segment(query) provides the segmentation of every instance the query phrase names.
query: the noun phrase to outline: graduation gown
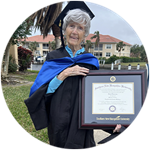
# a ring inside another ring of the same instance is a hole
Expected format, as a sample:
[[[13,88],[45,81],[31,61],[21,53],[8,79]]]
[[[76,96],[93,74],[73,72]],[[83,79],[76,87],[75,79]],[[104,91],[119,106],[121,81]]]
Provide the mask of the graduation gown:
[[[37,130],[42,129],[46,127],[48,127],[48,134],[50,142],[51,145],[63,148],[70,148],[74,149],[79,148],[86,148],[95,146],[95,143],[93,135],[93,130],[91,129],[79,129],[79,79],[83,76],[71,76],[67,78],[63,81],[63,82],[54,93],[52,93],[46,94],[47,88],[49,83],[47,83],[43,85],[30,96],[25,102],[33,122]],[[65,57],[70,57],[69,53],[63,48],[61,48],[51,52],[47,54],[47,60],[51,59],[55,59]],[[95,70],[97,69],[94,65],[85,64],[81,63],[83,64],[75,64],[73,65],[78,65],[82,67],[85,67],[91,70]]]

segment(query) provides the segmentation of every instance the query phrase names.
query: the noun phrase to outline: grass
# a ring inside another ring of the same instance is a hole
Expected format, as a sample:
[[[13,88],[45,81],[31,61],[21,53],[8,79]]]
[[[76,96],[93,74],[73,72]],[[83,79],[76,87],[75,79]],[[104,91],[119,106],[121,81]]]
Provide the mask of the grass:
[[[30,90],[30,89],[32,85],[22,85],[24,86],[3,87],[3,94],[10,111],[19,124],[28,132],[36,138],[46,143],[49,143],[48,135],[47,133],[47,129],[44,129],[37,131],[35,129],[29,114],[26,106],[24,102],[24,100],[28,98]],[[24,76],[26,80],[33,81],[35,80],[35,76],[37,76],[37,74],[33,75],[28,75]]]
[[[34,75],[23,75],[24,80],[27,80],[31,82],[34,82],[36,77],[37,77],[37,74],[32,74]]]
[[[28,75],[23,75],[23,77],[26,81],[27,80],[31,82],[34,82],[39,72],[40,71],[36,71],[32,70],[34,71],[29,70],[25,71],[28,73],[32,73]]]
[[[137,64],[140,64],[140,66],[145,66],[146,62],[130,62],[132,63],[121,63],[121,65],[128,66],[130,64],[132,65],[130,66],[137,66]]]
[[[34,82],[39,72],[40,71],[32,71],[28,70],[23,73],[25,74],[13,73],[9,73],[9,75],[18,76],[24,79],[25,80],[32,82]]]
[[[28,70],[25,72],[35,73],[39,73],[39,71],[33,70]]]

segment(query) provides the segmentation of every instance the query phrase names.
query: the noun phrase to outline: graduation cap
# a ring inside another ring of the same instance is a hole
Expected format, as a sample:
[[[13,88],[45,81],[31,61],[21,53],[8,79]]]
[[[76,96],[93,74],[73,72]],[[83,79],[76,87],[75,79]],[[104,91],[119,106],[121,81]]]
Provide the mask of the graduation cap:
[[[68,4],[63,10],[57,18],[54,23],[55,24],[60,28],[61,36],[62,45],[64,48],[64,44],[62,30],[63,20],[69,10],[78,9],[76,8],[83,10],[88,13],[91,19],[91,21],[94,17],[95,16],[88,7],[83,1],[70,1]]]

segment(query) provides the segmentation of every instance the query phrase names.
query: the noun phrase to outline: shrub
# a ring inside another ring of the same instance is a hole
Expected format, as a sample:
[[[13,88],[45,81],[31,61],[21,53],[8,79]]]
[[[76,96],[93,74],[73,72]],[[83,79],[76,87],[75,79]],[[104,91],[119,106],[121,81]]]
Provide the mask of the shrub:
[[[11,72],[16,72],[18,67],[18,66],[15,62],[15,58],[14,60],[11,54],[9,57],[9,60],[8,70],[9,74]]]
[[[19,71],[22,71],[27,70],[28,67],[30,67],[30,65],[33,59],[32,51],[29,50],[20,46],[19,48],[18,46],[18,60],[19,64],[20,68],[19,66]]]
[[[109,58],[105,60],[107,61],[104,63],[108,64],[111,64],[113,61],[113,64],[115,60],[120,59],[118,56],[114,55]]]
[[[123,63],[134,62],[140,62],[140,58],[136,57],[130,57],[122,56],[121,58]]]
[[[122,56],[119,58],[122,59],[123,64],[124,63],[131,62],[129,61],[130,57]]]
[[[100,57],[99,60],[106,60],[106,57]]]
[[[110,58],[106,59],[106,63],[105,61],[106,64],[111,64],[113,62],[114,64],[115,60],[120,59],[122,60],[120,61],[124,63],[133,62],[140,62],[140,58],[136,57],[131,57],[123,56],[119,57],[115,55],[111,56]]]
[[[133,62],[140,62],[141,61],[140,58],[136,57],[134,59],[133,57]]]

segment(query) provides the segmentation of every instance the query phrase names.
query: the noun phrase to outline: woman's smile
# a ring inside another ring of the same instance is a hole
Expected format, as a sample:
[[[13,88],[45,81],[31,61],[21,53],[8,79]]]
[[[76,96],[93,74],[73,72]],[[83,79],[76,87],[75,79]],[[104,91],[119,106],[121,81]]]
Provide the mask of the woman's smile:
[[[78,40],[78,38],[73,36],[70,36],[70,38],[74,40]]]

